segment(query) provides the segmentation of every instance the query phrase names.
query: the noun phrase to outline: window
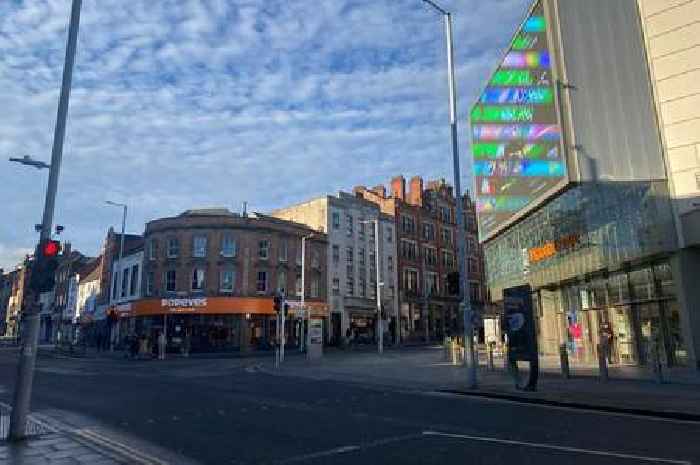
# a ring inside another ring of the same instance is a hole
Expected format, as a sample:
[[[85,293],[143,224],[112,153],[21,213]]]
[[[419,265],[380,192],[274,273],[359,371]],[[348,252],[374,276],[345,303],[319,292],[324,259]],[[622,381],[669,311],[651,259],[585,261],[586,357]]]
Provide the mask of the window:
[[[146,276],[146,294],[147,296],[151,296],[153,295],[154,285],[154,273],[153,271],[149,271]]]
[[[370,240],[373,241],[375,240],[375,224],[373,223],[372,222],[369,233],[370,237]]]
[[[267,272],[265,271],[258,271],[257,276],[256,287],[256,291],[259,293],[263,293],[267,292]]]
[[[362,221],[364,221],[363,219],[359,219],[358,222],[358,236],[360,240],[363,240],[365,237],[365,228],[366,224]]]
[[[425,278],[425,288],[427,295],[439,295],[438,276],[436,273],[426,273]]]
[[[391,243],[393,240],[393,230],[391,227],[387,227],[386,230],[387,238],[387,242]]]
[[[198,236],[193,236],[193,243],[192,256],[201,258],[202,257],[206,257],[207,241],[207,237],[202,235]]]
[[[128,282],[129,275],[128,268],[122,270],[121,275],[121,298],[126,297],[127,294]]]
[[[333,212],[332,215],[332,223],[333,229],[339,229],[340,227],[340,213],[338,212]]]
[[[415,242],[406,240],[401,240],[401,251],[402,257],[411,260],[415,260],[417,256],[417,246]]]
[[[347,262],[349,263],[353,263],[354,257],[354,251],[353,247],[349,246],[346,249],[346,254]]]
[[[234,288],[234,282],[235,274],[233,270],[222,270],[220,273],[220,292],[232,293]]]
[[[156,239],[150,239],[149,243],[148,244],[148,254],[149,260],[155,260],[157,255],[157,244],[155,240]]]
[[[332,248],[332,258],[333,262],[337,264],[339,261],[339,246],[337,245],[333,245]]]
[[[167,248],[167,254],[168,258],[176,258],[179,254],[179,242],[177,238],[173,237],[168,239]]]
[[[196,291],[202,291],[204,288],[205,273],[204,269],[200,268],[194,268],[192,274],[191,290]]]
[[[404,215],[401,215],[401,220],[402,232],[405,234],[415,234],[415,219],[412,217]]]
[[[332,287],[333,293],[334,295],[338,295],[340,290],[340,279],[338,278],[333,278]]]
[[[366,265],[365,264],[365,251],[364,247],[360,247],[358,250],[358,254],[359,264],[362,266]]]
[[[394,266],[393,262],[393,258],[392,256],[388,256],[387,259],[387,267],[389,272],[393,272]]]
[[[169,292],[175,292],[177,288],[176,283],[176,271],[174,270],[168,270],[166,273],[166,291]]]
[[[296,276],[295,285],[295,289],[296,295],[300,297],[302,294],[302,279],[300,274]]]
[[[431,241],[435,239],[435,225],[430,223],[426,223],[424,224],[423,225],[423,239]]]
[[[369,265],[372,270],[375,270],[376,268],[376,255],[374,251],[371,251],[369,254]]]
[[[696,181],[696,185],[697,189],[700,189],[700,173],[696,173],[695,176]]]
[[[354,295],[354,277],[352,274],[348,274],[346,282],[346,293],[349,297],[350,296]]]
[[[438,262],[438,258],[437,249],[436,249],[432,247],[425,247],[425,264],[431,266],[436,266]]]
[[[130,291],[130,295],[134,297],[137,293],[137,286],[139,270],[139,265],[137,264],[132,267],[131,272]]]
[[[235,257],[237,251],[236,248],[236,243],[234,237],[230,234],[226,234],[222,237],[221,250],[221,255],[224,257]]]
[[[448,223],[452,222],[452,219],[451,208],[446,206],[441,206],[440,209],[440,219],[444,222]]]
[[[112,300],[116,300],[117,299],[118,291],[119,285],[118,287],[119,279],[119,273],[115,269],[114,276],[112,290]]]
[[[281,293],[286,294],[286,275],[285,271],[282,270],[278,272],[277,277],[277,291]]]
[[[418,274],[417,270],[409,269],[405,269],[403,275],[403,286],[405,290],[411,292],[415,293],[418,289]]]
[[[267,260],[269,256],[269,246],[270,248],[269,240],[260,240],[258,244],[258,258],[263,260]]]
[[[288,245],[287,241],[283,239],[283,240],[280,241],[279,248],[279,262],[287,262],[288,258]]]
[[[312,268],[316,269],[320,268],[320,259],[319,254],[317,250],[313,250],[312,252],[311,263]]]
[[[442,228],[442,240],[444,244],[451,244],[452,242],[452,231],[448,228]]]
[[[359,293],[361,297],[366,297],[366,288],[367,282],[366,284],[366,279],[362,274],[359,278]]]
[[[319,296],[319,279],[315,277],[314,277],[311,282],[311,288],[310,290],[311,298],[318,298]]]
[[[442,252],[442,263],[443,267],[452,268],[454,267],[454,257],[452,253],[444,250]]]
[[[470,296],[471,302],[481,302],[481,293],[479,283],[475,282],[471,282],[469,283],[470,291]]]
[[[353,235],[353,219],[352,215],[348,214],[346,215],[347,229],[347,236],[350,237]]]

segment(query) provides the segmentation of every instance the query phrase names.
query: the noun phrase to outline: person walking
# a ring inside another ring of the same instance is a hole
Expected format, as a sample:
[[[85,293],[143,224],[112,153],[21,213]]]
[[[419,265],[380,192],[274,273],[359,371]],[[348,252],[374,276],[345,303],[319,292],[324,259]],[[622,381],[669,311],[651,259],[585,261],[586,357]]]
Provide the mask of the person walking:
[[[164,331],[160,331],[158,335],[158,341],[157,339],[158,349],[158,359],[161,360],[165,360],[165,355],[167,342],[166,337]]]

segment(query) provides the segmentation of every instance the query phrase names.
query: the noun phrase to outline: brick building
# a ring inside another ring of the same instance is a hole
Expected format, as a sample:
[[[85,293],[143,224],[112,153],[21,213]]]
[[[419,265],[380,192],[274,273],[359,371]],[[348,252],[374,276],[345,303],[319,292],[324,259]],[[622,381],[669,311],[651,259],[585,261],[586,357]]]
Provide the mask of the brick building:
[[[420,176],[411,177],[407,191],[405,177],[399,176],[391,180],[391,191],[388,196],[384,185],[369,189],[361,185],[353,189],[356,195],[379,205],[382,212],[394,218],[397,237],[397,266],[401,320],[401,331],[405,339],[426,341],[440,339],[446,334],[458,332],[461,325],[458,309],[458,297],[448,291],[448,274],[458,270],[456,206],[453,188],[443,180],[429,181],[426,186]],[[484,301],[483,257],[478,247],[474,206],[468,196],[464,196],[465,216],[465,230],[470,251],[466,259],[469,267],[470,297],[478,308]]]
[[[224,209],[202,209],[187,211],[175,217],[157,219],[147,223],[144,236],[145,244],[143,263],[142,298],[120,307],[121,320],[128,319],[128,331],[151,335],[165,328],[170,348],[175,350],[188,338],[192,351],[248,350],[269,345],[276,331],[273,301],[274,293],[284,292],[293,309],[287,327],[287,343],[291,346],[298,345],[301,321],[294,316],[301,289],[301,237],[312,236],[306,243],[306,305],[314,319],[327,319],[326,294],[326,235],[303,225],[258,214],[241,216]]]

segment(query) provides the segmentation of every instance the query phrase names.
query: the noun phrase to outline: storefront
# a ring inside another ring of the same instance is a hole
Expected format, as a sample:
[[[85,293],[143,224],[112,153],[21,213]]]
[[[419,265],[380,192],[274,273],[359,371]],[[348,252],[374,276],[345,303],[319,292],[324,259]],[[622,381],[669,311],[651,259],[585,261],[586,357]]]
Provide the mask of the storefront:
[[[118,346],[125,347],[127,338],[134,335],[147,337],[155,341],[160,331],[165,331],[169,352],[218,352],[264,350],[271,348],[276,341],[277,317],[274,311],[272,298],[218,297],[203,297],[201,298],[145,299],[114,307],[118,315]],[[291,309],[285,324],[286,342],[288,347],[298,347],[300,343],[301,327],[301,318]],[[327,319],[327,306],[321,302],[307,302],[306,307],[311,311],[311,318]]]
[[[610,361],[617,364],[646,365],[651,348],[656,345],[662,355],[664,363],[670,366],[686,365],[688,360],[687,348],[682,335],[682,321],[670,260],[675,250],[675,237],[665,182],[582,184],[565,192],[485,245],[489,289],[494,301],[500,301],[504,288],[527,283],[533,288],[533,302],[536,308],[539,349],[541,354],[556,356],[562,343],[566,346],[573,363],[594,364],[597,359],[597,348],[603,333],[610,334]]]

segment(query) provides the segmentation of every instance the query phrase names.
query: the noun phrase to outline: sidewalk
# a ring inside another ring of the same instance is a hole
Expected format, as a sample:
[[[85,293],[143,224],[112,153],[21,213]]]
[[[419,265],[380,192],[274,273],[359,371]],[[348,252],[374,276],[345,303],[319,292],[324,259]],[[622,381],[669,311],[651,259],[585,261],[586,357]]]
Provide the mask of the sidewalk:
[[[479,370],[477,390],[466,390],[465,367],[444,360],[442,348],[432,348],[385,351],[383,355],[365,352],[328,351],[320,361],[311,364],[302,359],[288,360],[278,371],[271,367],[263,368],[269,373],[277,375],[297,376],[321,380],[332,380],[405,390],[438,391],[535,403],[546,403],[566,406],[662,416],[700,421],[700,377],[689,374],[684,383],[655,383],[645,369],[634,367],[610,368],[610,380],[606,383],[600,381],[592,368],[572,367],[572,378],[564,379],[559,372],[559,367],[544,359],[537,392],[524,392],[516,389],[513,380],[504,370],[502,361],[495,361],[496,371],[488,371],[483,360]],[[522,369],[522,379],[528,374]]]

